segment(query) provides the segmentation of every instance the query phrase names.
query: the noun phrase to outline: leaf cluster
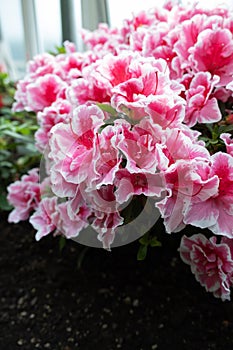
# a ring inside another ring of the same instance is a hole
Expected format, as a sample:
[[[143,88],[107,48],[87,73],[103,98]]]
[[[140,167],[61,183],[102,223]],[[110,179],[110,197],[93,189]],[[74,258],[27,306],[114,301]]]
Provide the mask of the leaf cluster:
[[[0,73],[0,210],[9,210],[10,207],[6,200],[7,190],[7,186],[33,167],[37,166],[39,163],[40,156],[34,144],[34,134],[37,129],[36,114],[29,112],[12,112],[12,105],[14,100],[15,88],[15,84],[11,81],[6,73]]]

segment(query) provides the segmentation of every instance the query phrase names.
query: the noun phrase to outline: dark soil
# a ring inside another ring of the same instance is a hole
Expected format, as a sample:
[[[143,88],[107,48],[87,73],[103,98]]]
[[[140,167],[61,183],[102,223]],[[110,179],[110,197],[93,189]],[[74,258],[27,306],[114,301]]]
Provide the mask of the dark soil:
[[[72,241],[68,241],[62,252],[59,251],[59,238],[47,237],[36,243],[34,237],[35,233],[28,223],[8,225],[4,214],[0,224],[0,266],[1,270],[0,287],[0,350],[22,350],[44,349],[61,350],[94,350],[101,349],[150,350],[155,349],[166,350],[181,349],[196,350],[233,350],[233,302],[222,302],[208,293],[197,283],[188,266],[182,263],[177,252],[179,236],[169,236],[164,233],[163,247],[151,249],[145,261],[139,262],[136,258],[139,243],[135,242],[129,245],[114,249],[110,252],[95,248],[88,249],[82,261],[81,257],[84,247]],[[163,231],[162,226],[158,225],[158,230]]]

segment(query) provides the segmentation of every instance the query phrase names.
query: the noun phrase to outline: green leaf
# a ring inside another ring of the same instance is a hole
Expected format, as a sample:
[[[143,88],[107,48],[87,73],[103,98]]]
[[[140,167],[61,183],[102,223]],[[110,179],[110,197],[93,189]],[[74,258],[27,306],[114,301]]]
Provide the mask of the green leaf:
[[[0,208],[1,210],[5,210],[8,211],[12,209],[12,207],[8,202],[6,197],[7,195],[3,193],[0,193]]]
[[[113,116],[116,116],[117,115],[117,111],[109,104],[97,103],[96,104],[101,110],[106,112]]]
[[[137,255],[137,261],[138,259],[140,261],[145,260],[147,253],[147,245],[141,245],[139,248]]]
[[[77,262],[77,270],[81,270],[82,265],[85,257],[86,255],[86,254],[90,248],[90,247],[87,246],[83,248],[79,255]]]
[[[2,107],[0,110],[1,115],[2,114],[11,115],[12,113],[10,108],[6,107]]]
[[[61,236],[59,240],[59,250],[61,253],[64,248],[66,244],[66,238],[63,236]]]
[[[21,140],[25,142],[32,142],[32,139],[29,137],[27,137],[12,131],[7,130],[3,132],[5,133],[4,134],[8,136],[13,137],[13,138]]]
[[[219,133],[221,133],[233,131],[233,124],[226,126],[221,126],[219,129]]]
[[[153,247],[158,247],[162,246],[161,242],[157,240],[157,237],[153,237],[150,242],[150,246]]]
[[[145,234],[142,238],[141,237],[139,241],[141,245],[148,245],[149,244],[148,235],[149,234]]]

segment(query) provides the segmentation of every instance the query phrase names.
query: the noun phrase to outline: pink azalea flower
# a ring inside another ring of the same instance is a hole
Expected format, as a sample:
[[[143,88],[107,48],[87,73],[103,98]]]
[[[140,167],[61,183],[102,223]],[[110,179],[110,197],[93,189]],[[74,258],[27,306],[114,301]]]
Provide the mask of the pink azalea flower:
[[[169,74],[166,61],[161,59],[150,63],[145,58],[145,61],[141,63],[132,62],[132,69],[134,69],[134,74],[131,78],[120,84],[119,84],[112,89],[113,95],[111,99],[112,106],[119,111],[122,111],[129,115],[131,119],[139,120],[146,115],[145,109],[150,101],[153,100],[154,95],[167,95],[172,97],[176,94],[178,95],[182,89],[182,86],[178,84],[173,84],[169,77]]]
[[[51,131],[52,135],[50,139],[50,149],[49,158],[51,162],[50,166],[51,176],[53,180],[53,189],[57,195],[63,197],[64,192],[66,185],[73,184],[78,185],[87,178],[93,167],[93,150],[98,144],[98,129],[103,123],[104,116],[101,110],[97,107],[93,105],[88,107],[84,105],[79,107],[73,111],[73,115],[70,124],[60,123],[54,126]],[[60,175],[63,179],[63,181],[60,180]]]
[[[223,87],[217,87],[213,93],[213,97],[214,97],[218,100],[223,102],[224,103],[228,101],[228,100],[232,95],[233,86],[232,85],[232,89],[229,83],[226,88],[222,86]],[[228,88],[229,86],[229,90]]]
[[[127,162],[126,163],[125,168],[131,173],[138,173],[142,172],[147,173],[156,173],[158,164],[157,149],[157,142],[160,142],[161,130],[160,126],[153,125],[149,119],[142,119],[138,125],[137,123],[132,129],[130,124],[126,122],[122,123],[122,136],[119,140],[117,144],[118,149],[122,152]]]
[[[152,196],[153,197],[160,197],[162,192],[165,188],[164,189],[163,175],[158,173],[154,174],[138,173],[129,173],[126,169],[122,169],[117,172],[115,181],[115,185],[117,188],[115,192],[116,199],[119,204],[125,203],[135,195],[140,195],[142,194],[148,197]]]
[[[46,107],[50,106],[59,96],[63,97],[64,89],[66,88],[66,84],[57,76],[52,74],[48,74],[38,78],[35,82],[31,83],[27,86],[27,106],[32,110],[36,112],[41,111]]]
[[[114,213],[118,211],[119,204],[116,200],[115,194],[114,191],[115,190],[114,185],[103,185],[99,188],[94,189],[94,187],[91,191],[89,188],[86,188],[85,184],[81,184],[79,188],[83,199],[90,209],[94,212],[100,212],[108,214],[110,213]]]
[[[205,25],[208,17],[202,14],[197,14],[192,17],[185,20],[178,28],[174,30],[174,34],[176,35],[176,39],[174,45],[174,49],[178,56],[181,64],[181,70],[185,70],[190,67],[190,62],[189,58],[190,54],[190,50],[196,43],[198,39],[198,36],[203,29],[204,25]]]
[[[159,154],[159,164],[158,169],[166,171],[170,165],[175,163],[179,160],[185,160],[188,162],[192,160],[196,160],[207,161],[210,159],[210,155],[208,151],[203,145],[196,141],[194,135],[187,133],[185,129],[184,130],[177,128],[171,129],[167,128],[162,134],[160,140],[156,147]]]
[[[110,97],[106,88],[105,82],[100,80],[97,84],[97,82],[96,78],[90,77],[89,76],[86,78],[82,78],[78,79],[72,83],[70,87],[67,90],[67,96],[70,102],[75,106],[86,104],[95,102],[102,103],[110,102]]]
[[[99,49],[103,49],[104,44],[109,42],[109,41],[113,40],[119,43],[122,43],[123,39],[119,32],[118,28],[113,29],[109,28],[107,24],[103,23],[100,23],[97,29],[98,30],[96,30],[92,32],[88,30],[82,30],[82,38],[88,49],[92,50],[97,48],[98,47]]]
[[[220,137],[224,142],[226,146],[226,150],[228,154],[230,154],[233,158],[233,142],[232,135],[228,133],[222,133],[220,136]]]
[[[53,55],[46,53],[42,53],[44,54],[37,55],[32,59],[34,60],[30,60],[27,65],[27,71],[31,78],[35,80],[35,79],[43,76],[47,74],[52,74],[54,70],[55,66],[55,58]]]
[[[96,62],[90,66],[84,68],[82,72],[83,78],[75,82],[68,91],[68,96],[73,104],[83,104],[89,101],[96,101],[100,103],[106,102],[110,102],[111,92],[111,88],[121,83],[130,78],[131,75],[129,67],[130,63],[135,55],[131,52],[126,54],[122,53],[121,55],[116,56],[116,57],[110,54],[106,55],[102,60]]]
[[[164,128],[178,127],[182,128],[181,122],[183,122],[185,115],[185,101],[175,102],[171,96],[167,95],[162,95],[158,96],[155,96],[152,101],[148,103],[145,109],[146,113],[150,116],[154,123],[154,124],[158,124]]]
[[[115,236],[117,227],[118,227],[123,224],[123,219],[117,211],[115,212],[108,213],[95,211],[95,216],[94,221],[93,221],[91,226],[98,232],[98,234],[97,238],[102,242],[104,250],[105,249],[110,250],[111,244],[113,243]]]
[[[102,185],[99,189],[95,189],[86,191],[86,187],[83,182],[79,187],[77,193],[70,202],[69,215],[72,219],[73,214],[78,215],[77,220],[81,220],[85,223],[88,221],[93,229],[98,232],[98,238],[103,244],[103,248],[110,249],[110,246],[113,241],[115,236],[115,232],[117,227],[123,224],[123,219],[120,215],[118,208],[119,204],[116,199],[114,192],[114,185]]]
[[[216,29],[207,29],[203,31],[199,34],[198,39],[196,43],[192,49],[190,49],[190,52],[197,71],[208,71],[213,75],[217,75],[221,78],[217,86],[222,86],[227,84],[232,81],[233,69],[232,65],[233,55],[233,46],[232,33],[226,28],[222,29],[218,28]]]
[[[212,193],[209,199],[193,201],[192,202],[184,218],[185,223],[204,228],[204,227],[208,227],[213,233],[225,236],[229,238],[233,238],[233,158],[231,155],[220,152],[218,152],[212,156],[212,162],[209,177],[217,177],[218,180],[217,193]]]
[[[12,110],[16,112],[24,110],[28,111],[32,111],[31,110],[28,106],[27,95],[27,90],[29,83],[30,85],[30,80],[28,79],[24,79],[26,80],[19,80],[17,84],[17,88],[14,96],[15,102],[13,103]]]
[[[207,201],[208,199],[217,194],[218,188],[218,180],[217,176],[210,176],[210,167],[208,163],[204,161],[194,159],[191,161],[180,160],[169,167],[165,174],[165,186],[167,193],[165,197],[160,202],[156,203],[156,207],[160,210],[161,214],[164,219],[165,228],[168,233],[179,231],[184,228],[187,223],[186,216],[186,212],[190,210],[192,207],[193,202]],[[202,213],[196,213],[196,215],[202,215]]]
[[[73,79],[76,79],[82,77],[82,69],[84,61],[84,54],[77,52],[71,52],[68,54],[58,55],[56,58],[56,68],[53,73],[60,77],[63,81],[66,81],[68,85],[72,83]]]
[[[30,217],[31,212],[37,208],[40,201],[40,189],[38,169],[33,169],[28,172],[28,175],[23,175],[21,179],[15,182],[8,186],[7,191],[8,189],[8,194],[7,199],[10,204],[14,206],[14,210],[9,214],[8,221],[16,223],[22,220],[26,220]]]
[[[117,172],[121,165],[122,157],[117,146],[118,142],[118,138],[122,136],[121,135],[122,130],[121,125],[108,125],[102,130],[100,134],[97,134],[96,145],[94,149],[93,156],[93,172],[88,172],[88,179],[85,180],[88,185],[88,190],[91,190],[93,188],[99,189],[102,185],[107,186],[105,185],[113,184],[116,172]]]
[[[73,43],[67,40],[64,42],[64,45],[66,53],[71,54],[76,52],[76,45]]]
[[[233,272],[233,258],[232,251],[228,244],[228,241],[223,241],[218,244],[216,237],[211,237],[209,241],[203,234],[197,234],[190,237],[182,236],[181,244],[179,249],[181,258],[186,264],[190,265],[192,273],[194,274],[197,280],[208,292],[212,292],[214,296],[222,299],[223,300],[230,300],[230,287],[232,286],[233,278],[232,280]]]
[[[84,203],[80,204],[79,202],[78,207],[75,212],[71,209],[70,202],[68,202],[70,201],[59,204],[58,207],[59,218],[59,222],[57,225],[58,230],[67,238],[70,238],[77,237],[81,231],[89,225],[88,220],[89,215],[90,217],[91,211]]]
[[[218,76],[211,77],[211,74],[208,72],[198,72],[194,76],[186,93],[186,97],[187,103],[185,117],[184,121],[187,125],[191,127],[197,123],[212,123],[221,120],[222,116],[220,110],[218,106],[217,99],[211,95],[214,88],[220,80]]]
[[[58,98],[51,106],[47,107],[42,111],[44,112],[39,112],[37,115],[38,125],[39,123],[40,127],[35,134],[35,139],[37,148],[42,152],[43,152],[48,144],[50,137],[51,136],[50,131],[54,125],[58,124],[60,122],[64,122],[68,123],[70,119],[71,106],[69,102],[67,100],[61,99]]]
[[[50,197],[46,198],[43,198],[39,204],[39,205],[34,213],[30,218],[29,221],[32,225],[37,231],[36,235],[36,239],[37,241],[41,239],[43,237],[54,231],[56,229],[59,217],[59,215],[57,209],[57,197]]]

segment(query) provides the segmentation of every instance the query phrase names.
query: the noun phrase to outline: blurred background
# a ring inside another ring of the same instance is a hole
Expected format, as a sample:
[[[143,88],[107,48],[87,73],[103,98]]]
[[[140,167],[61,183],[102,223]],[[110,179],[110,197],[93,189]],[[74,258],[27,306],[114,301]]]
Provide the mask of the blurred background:
[[[52,51],[57,46],[61,46],[64,40],[69,40],[74,42],[78,50],[82,51],[83,48],[79,32],[80,28],[93,29],[97,28],[98,22],[106,22],[112,27],[120,25],[123,19],[131,16],[133,12],[137,12],[141,10],[146,10],[155,5],[162,5],[166,0],[63,0],[0,0],[0,65],[5,66],[12,79],[16,80],[22,77],[25,73],[26,61],[31,58],[36,54],[48,51]],[[220,3],[224,3],[224,1],[214,0],[200,0],[206,7],[213,7]],[[225,0],[225,4],[229,5],[233,5],[233,0]],[[187,3],[187,0],[180,0],[181,3]]]

